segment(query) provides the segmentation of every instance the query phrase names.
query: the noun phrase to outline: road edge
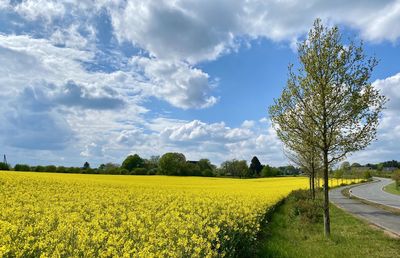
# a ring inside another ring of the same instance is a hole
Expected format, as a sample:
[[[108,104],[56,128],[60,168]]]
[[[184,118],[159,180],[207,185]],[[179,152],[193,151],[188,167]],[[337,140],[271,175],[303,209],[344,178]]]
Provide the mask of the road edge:
[[[363,221],[370,226],[372,226],[381,230],[386,234],[390,236],[390,237],[399,238],[400,240],[400,233],[395,232],[391,230],[391,229],[384,226],[378,224],[364,217],[355,214],[351,212],[350,212],[336,203],[332,202],[331,197],[330,199],[330,203],[348,214],[362,221]],[[366,205],[373,205],[364,202],[361,200],[365,200],[356,197],[354,198],[349,197],[343,194],[343,190],[348,189],[359,186],[363,184],[366,184],[374,182],[372,181],[368,181],[370,182],[359,183],[355,185],[347,186],[343,186],[341,190],[339,191],[342,196],[348,199],[352,199]],[[381,207],[377,207],[373,204],[374,207],[382,209]],[[392,211],[385,210],[385,211],[393,213]],[[339,189],[335,188],[333,188],[337,190]]]
[[[383,204],[370,200],[360,197],[356,195],[351,192],[351,188],[359,187],[360,186],[367,183],[372,183],[379,182],[382,180],[378,179],[373,179],[373,181],[368,182],[364,183],[360,183],[349,187],[349,192],[350,198],[354,198],[359,200],[364,203],[370,205],[374,205],[374,206],[388,211],[396,214],[400,214],[400,208],[399,208],[395,206]],[[384,187],[388,185],[386,185],[381,188],[381,191],[387,192],[383,190]],[[387,207],[386,209],[383,207]]]

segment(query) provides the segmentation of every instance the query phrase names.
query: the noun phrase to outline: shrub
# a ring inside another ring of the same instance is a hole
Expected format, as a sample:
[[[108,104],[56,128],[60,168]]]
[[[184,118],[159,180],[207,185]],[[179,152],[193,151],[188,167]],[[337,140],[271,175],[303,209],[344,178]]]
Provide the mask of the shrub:
[[[145,175],[147,174],[147,170],[144,168],[136,168],[132,170],[132,174],[135,175]]]
[[[205,169],[202,173],[203,176],[207,177],[211,177],[215,176],[212,170],[210,169]]]
[[[291,210],[291,215],[294,217],[298,217],[302,222],[309,223],[317,223],[322,222],[323,214],[323,207],[321,199],[316,198],[318,199],[312,200],[310,197],[309,191],[305,190],[301,190],[297,191],[293,191],[289,198],[293,203]]]
[[[158,171],[158,169],[156,168],[151,168],[153,169],[149,169],[147,172],[148,175],[156,175]]]
[[[392,176],[392,178],[395,182],[396,188],[399,189],[400,187],[400,170],[398,170],[394,172]]]
[[[132,172],[131,172],[124,168],[120,168],[119,170],[119,174],[124,175],[130,175],[134,173]]]
[[[363,175],[364,180],[365,179],[369,179],[372,178],[371,172],[369,171],[365,171]]]

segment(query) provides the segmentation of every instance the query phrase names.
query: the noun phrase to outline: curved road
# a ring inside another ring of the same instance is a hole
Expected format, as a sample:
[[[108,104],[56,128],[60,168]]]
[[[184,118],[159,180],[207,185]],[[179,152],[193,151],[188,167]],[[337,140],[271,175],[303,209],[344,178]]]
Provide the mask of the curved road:
[[[332,189],[329,193],[330,199],[331,202],[340,208],[365,220],[377,226],[398,236],[400,236],[400,216],[382,209],[376,207],[371,205],[366,204],[356,199],[350,199],[342,194],[342,190],[350,187],[348,186],[341,187]],[[382,189],[378,187],[382,185],[382,184],[378,182],[373,182],[375,183],[363,184],[352,188],[353,192],[357,188],[361,188],[361,190],[357,189],[356,192],[359,193],[365,197],[371,198],[373,200],[392,204],[396,204],[398,202],[393,202],[392,200],[386,201],[381,194]],[[369,191],[364,189],[369,189]]]
[[[351,188],[350,192],[352,196],[366,200],[372,202],[380,204],[394,208],[400,209],[400,196],[394,194],[388,193],[383,190],[383,187],[389,184],[394,182],[392,179],[374,177],[375,182],[367,184],[364,184]]]

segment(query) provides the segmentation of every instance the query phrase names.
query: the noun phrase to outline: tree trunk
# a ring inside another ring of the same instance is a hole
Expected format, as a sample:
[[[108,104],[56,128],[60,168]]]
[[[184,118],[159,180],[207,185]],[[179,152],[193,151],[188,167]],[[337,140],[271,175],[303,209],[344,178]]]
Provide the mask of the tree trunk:
[[[325,236],[329,237],[330,235],[330,223],[329,204],[329,189],[328,182],[329,184],[328,169],[328,152],[326,151],[324,151],[324,198],[324,230]]]
[[[311,176],[311,190],[312,200],[315,200],[315,171],[314,167],[312,167]]]

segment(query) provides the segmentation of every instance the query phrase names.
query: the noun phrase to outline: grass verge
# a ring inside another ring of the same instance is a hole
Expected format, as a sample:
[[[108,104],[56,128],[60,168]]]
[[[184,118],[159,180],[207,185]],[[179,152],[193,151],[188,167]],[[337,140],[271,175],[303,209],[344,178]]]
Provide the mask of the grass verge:
[[[398,189],[396,188],[395,183],[391,183],[393,184],[390,184],[384,187],[384,190],[389,193],[393,194],[400,195],[400,189]]]
[[[261,238],[258,244],[256,256],[261,257],[287,258],[292,257],[300,258],[317,257],[397,257],[399,256],[400,239],[392,238],[385,235],[382,231],[370,227],[367,223],[360,220],[331,205],[331,218],[332,236],[328,239],[323,236],[323,225],[321,221],[317,222],[308,222],[303,219],[302,216],[296,215],[294,211],[298,205],[299,200],[290,195],[282,205],[276,209],[269,222],[263,229],[261,233]]]

